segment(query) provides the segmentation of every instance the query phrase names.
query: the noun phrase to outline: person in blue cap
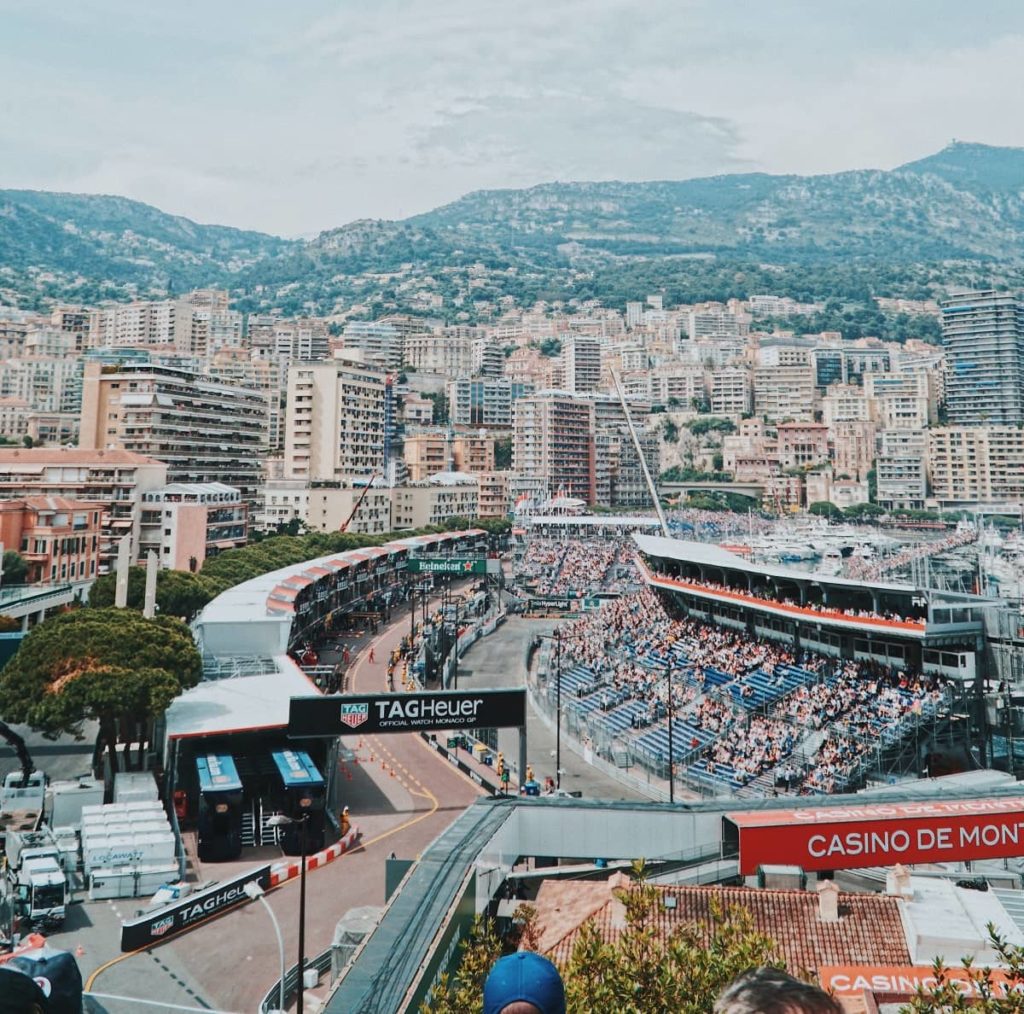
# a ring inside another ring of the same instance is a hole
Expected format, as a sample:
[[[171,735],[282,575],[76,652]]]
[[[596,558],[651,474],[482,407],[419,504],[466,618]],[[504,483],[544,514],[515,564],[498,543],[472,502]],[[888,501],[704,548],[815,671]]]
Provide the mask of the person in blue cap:
[[[565,1014],[565,995],[563,982],[555,965],[545,957],[530,951],[521,951],[500,958],[492,967],[484,984],[483,1014]]]

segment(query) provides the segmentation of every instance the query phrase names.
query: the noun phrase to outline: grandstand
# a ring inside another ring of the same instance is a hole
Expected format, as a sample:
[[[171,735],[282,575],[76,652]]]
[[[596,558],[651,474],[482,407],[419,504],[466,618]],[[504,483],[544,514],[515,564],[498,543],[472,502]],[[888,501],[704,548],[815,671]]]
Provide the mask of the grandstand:
[[[623,766],[638,765],[656,777],[667,778],[670,754],[676,781],[703,795],[826,794],[853,790],[898,753],[902,744],[949,715],[951,696],[942,677],[872,659],[843,658],[748,633],[675,609],[673,597],[649,589],[609,603],[563,630],[561,688],[568,730],[608,760]],[[558,676],[549,669],[545,692],[552,706],[559,695]]]

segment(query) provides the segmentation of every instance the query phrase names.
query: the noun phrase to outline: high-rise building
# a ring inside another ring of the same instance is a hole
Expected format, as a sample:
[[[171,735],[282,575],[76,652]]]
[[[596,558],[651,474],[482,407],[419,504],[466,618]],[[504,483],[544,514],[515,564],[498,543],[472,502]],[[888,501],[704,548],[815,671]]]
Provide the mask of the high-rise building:
[[[550,496],[562,496],[578,498],[590,503],[595,502],[595,486],[594,403],[560,391],[545,391],[516,400],[513,411],[513,471],[519,475],[532,478],[544,484]]]
[[[943,339],[948,374],[946,384],[946,409],[949,422],[956,425],[1004,425],[1024,422],[1024,304],[1014,295],[985,290],[957,294],[941,302]]]
[[[566,339],[562,352],[563,382],[566,390],[575,393],[587,393],[599,390],[601,375],[601,346],[596,338],[574,335]]]
[[[221,482],[240,489],[244,502],[256,504],[260,482],[260,451],[265,442],[267,405],[265,395],[251,389],[204,380],[197,372],[182,367],[149,363],[130,363],[113,367],[94,360],[86,363],[83,388],[80,442],[81,448],[123,448],[167,463],[169,482],[196,483]]]
[[[473,371],[473,344],[471,339],[446,332],[414,332],[404,336],[404,350],[403,355],[404,369],[410,372],[437,374],[454,378]]]
[[[512,411],[515,400],[534,391],[531,383],[505,378],[477,378],[461,377],[447,385],[447,395],[449,406],[449,417],[452,425],[480,427],[499,429],[510,429],[512,425]]]
[[[932,497],[940,504],[1006,502],[1024,500],[1024,430],[1014,426],[965,426],[934,428],[928,431],[928,471]]]
[[[336,358],[315,363],[303,363],[289,367],[285,431],[284,478],[334,482],[384,473],[386,433],[386,374],[381,370],[355,360]]]
[[[398,372],[402,367],[404,356],[404,345],[405,337],[398,328],[390,324],[381,322],[353,322],[346,325],[342,336],[343,348],[346,353],[359,352],[365,361],[383,369]]]

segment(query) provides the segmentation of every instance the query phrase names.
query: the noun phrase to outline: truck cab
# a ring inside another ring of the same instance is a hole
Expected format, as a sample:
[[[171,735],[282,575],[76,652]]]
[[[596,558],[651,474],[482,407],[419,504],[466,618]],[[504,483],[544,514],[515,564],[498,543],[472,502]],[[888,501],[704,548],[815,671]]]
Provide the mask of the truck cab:
[[[14,885],[16,910],[23,923],[35,928],[44,927],[49,929],[60,926],[65,922],[67,895],[66,877],[60,866],[56,855],[26,858],[17,872],[17,879]]]

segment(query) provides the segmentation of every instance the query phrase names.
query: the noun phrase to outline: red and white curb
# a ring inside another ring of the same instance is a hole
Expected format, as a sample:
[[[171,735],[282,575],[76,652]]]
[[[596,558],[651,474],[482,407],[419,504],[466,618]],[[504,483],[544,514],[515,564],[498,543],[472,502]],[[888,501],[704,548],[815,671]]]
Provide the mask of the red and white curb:
[[[359,829],[353,825],[345,836],[328,848],[306,858],[306,867],[307,871],[321,867],[336,859],[354,846],[359,836]],[[295,860],[285,863],[277,864],[271,867],[270,883],[271,887],[277,886],[300,875],[301,860]]]

